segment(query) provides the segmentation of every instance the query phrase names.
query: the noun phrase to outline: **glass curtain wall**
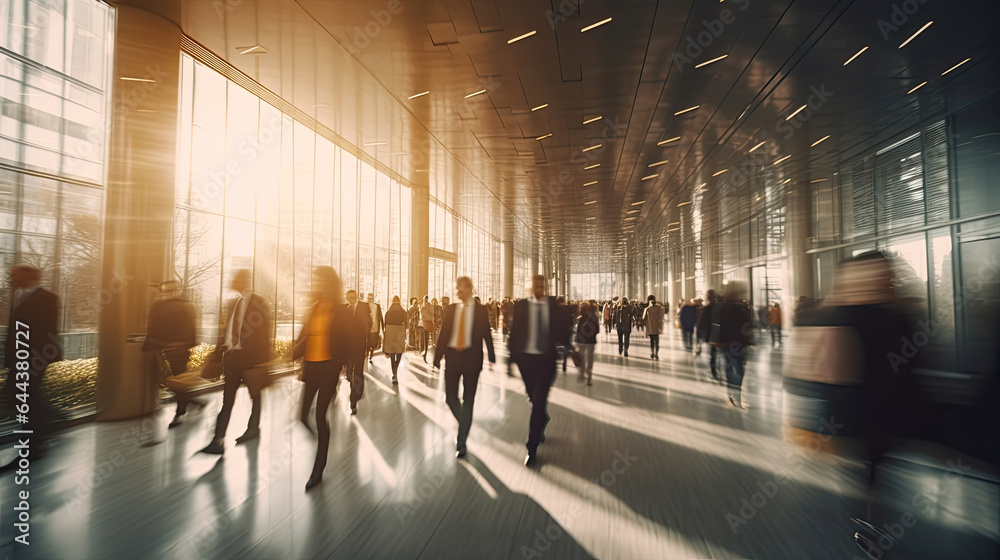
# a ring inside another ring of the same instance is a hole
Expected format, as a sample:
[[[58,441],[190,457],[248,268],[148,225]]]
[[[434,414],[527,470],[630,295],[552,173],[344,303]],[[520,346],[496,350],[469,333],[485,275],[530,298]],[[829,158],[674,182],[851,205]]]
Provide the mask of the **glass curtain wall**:
[[[58,294],[60,302],[58,327],[66,361],[50,366],[45,386],[58,409],[93,406],[95,388],[98,319],[102,300],[100,287],[109,101],[114,21],[114,11],[106,4],[89,0],[5,0],[0,3],[0,159],[0,257],[4,271],[0,275],[0,329],[6,331],[12,295],[8,272],[14,264],[28,264],[43,269],[42,285]]]
[[[173,250],[176,277],[200,313],[199,338],[212,343],[218,333],[224,302],[235,295],[227,286],[234,271],[244,268],[254,271],[255,291],[271,300],[277,339],[292,339],[310,307],[311,270],[318,265],[333,266],[343,278],[345,288],[373,294],[385,309],[395,294],[405,302],[408,295],[408,260],[411,198],[409,189],[200,62],[183,54],[180,89],[179,148]]]
[[[475,206],[467,209],[469,215],[460,215],[437,200],[431,199],[429,215],[429,244],[432,249],[437,249],[436,256],[428,260],[428,296],[440,299],[444,296],[454,299],[454,279],[459,276],[468,276],[473,280],[474,292],[485,303],[490,298],[499,299],[502,286],[501,269],[500,240],[496,233],[499,229],[499,221],[494,220],[493,215],[485,209]]]

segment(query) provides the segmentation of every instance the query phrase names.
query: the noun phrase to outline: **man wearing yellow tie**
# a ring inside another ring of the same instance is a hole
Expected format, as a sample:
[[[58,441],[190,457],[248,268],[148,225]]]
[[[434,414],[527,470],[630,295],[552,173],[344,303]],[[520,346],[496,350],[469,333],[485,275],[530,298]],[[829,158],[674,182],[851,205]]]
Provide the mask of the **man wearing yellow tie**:
[[[439,369],[442,356],[446,359],[445,374],[446,402],[459,424],[456,446],[456,457],[463,458],[466,454],[466,442],[472,421],[474,402],[483,361],[483,341],[487,348],[489,361],[495,364],[495,353],[489,325],[488,312],[485,306],[476,303],[473,297],[473,286],[471,278],[462,276],[456,279],[456,294],[459,301],[448,306],[443,313],[441,330],[436,344],[433,365]],[[459,401],[458,390],[460,380],[464,387],[464,401]]]

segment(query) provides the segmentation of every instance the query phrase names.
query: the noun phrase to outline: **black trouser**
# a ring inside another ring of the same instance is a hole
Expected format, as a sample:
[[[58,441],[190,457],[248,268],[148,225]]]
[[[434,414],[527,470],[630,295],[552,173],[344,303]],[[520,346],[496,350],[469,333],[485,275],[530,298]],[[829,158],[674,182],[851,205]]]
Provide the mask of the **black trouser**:
[[[305,384],[300,415],[301,420],[305,423],[313,398],[318,394],[316,405],[315,417],[317,433],[317,452],[311,477],[316,477],[321,475],[327,463],[331,430],[327,419],[329,406],[336,396],[340,378],[340,371],[344,364],[330,360],[319,362],[303,362],[303,380]]]
[[[659,345],[659,334],[649,334],[651,353],[654,355],[658,355]]]
[[[777,325],[770,325],[771,332],[772,344],[776,345],[780,343],[782,337],[781,332],[781,326]]]
[[[426,359],[426,354],[428,349],[429,343],[429,333],[421,326],[419,328],[420,342],[420,346],[419,351],[422,352],[424,358]]]
[[[694,330],[682,329],[683,337],[683,342],[686,349],[690,350],[693,348],[694,340]]]
[[[215,439],[224,439],[235,402],[236,395],[240,385],[243,381],[243,371],[253,364],[245,364],[242,350],[226,351],[223,358],[224,378],[223,406],[217,418],[217,423],[215,431]],[[261,411],[261,399],[259,395],[255,399],[251,393],[252,405],[251,413],[246,431],[259,430]]]
[[[397,375],[397,371],[401,360],[402,354],[398,353],[391,353],[387,355],[390,359],[391,369],[394,379]]]
[[[167,362],[171,369],[171,374],[174,376],[179,375],[185,372],[190,353],[188,350],[164,350],[163,354]],[[187,406],[190,400],[184,392],[178,392],[174,392],[177,404],[175,412],[176,417],[186,413]]]
[[[630,337],[631,333],[630,331],[624,332],[621,330],[617,330],[618,337],[619,353],[620,355],[623,351],[627,352],[630,344]]]
[[[709,345],[710,349],[710,363],[711,371],[713,378],[718,379],[717,362],[717,347],[713,345]]]
[[[346,364],[346,376],[351,388],[350,399],[350,403],[352,407],[356,406],[357,402],[363,398],[364,390],[364,366],[366,353],[363,348],[359,349],[356,348],[349,351]]]
[[[474,352],[470,349],[458,351],[448,347],[445,352],[445,384],[446,402],[459,425],[456,446],[464,449],[473,418],[473,411],[480,373],[482,365],[481,360],[477,362]],[[459,401],[458,390],[460,381],[464,388],[463,400]]]
[[[518,364],[532,407],[529,425],[529,434],[526,446],[531,455],[535,454],[549,419],[547,412],[547,400],[550,389],[555,376],[555,358],[552,354],[540,355],[522,354],[519,358]]]

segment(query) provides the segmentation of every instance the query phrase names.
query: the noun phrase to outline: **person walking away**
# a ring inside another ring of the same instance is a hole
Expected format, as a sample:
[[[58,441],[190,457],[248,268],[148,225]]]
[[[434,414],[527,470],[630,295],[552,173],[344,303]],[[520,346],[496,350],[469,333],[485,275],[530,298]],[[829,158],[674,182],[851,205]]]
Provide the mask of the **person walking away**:
[[[713,329],[718,332],[713,342],[719,349],[725,361],[725,367],[730,404],[738,408],[745,408],[741,396],[741,389],[745,374],[745,366],[748,348],[753,342],[753,311],[745,302],[747,290],[742,282],[730,282],[726,287],[724,302],[717,305],[713,312]]]
[[[393,385],[398,383],[397,373],[402,355],[405,350],[406,332],[406,312],[402,307],[398,296],[394,296],[391,304],[384,317],[385,332],[384,337],[383,352],[390,360]]]
[[[780,346],[782,338],[782,311],[778,302],[775,302],[769,312],[767,319],[771,332],[772,344],[776,347]]]
[[[707,305],[701,311],[698,317],[697,334],[698,353],[700,353],[701,343],[703,342],[708,344],[709,352],[709,358],[711,375],[716,381],[720,381],[717,366],[717,347],[711,343],[712,323],[712,317],[715,308],[721,299],[715,289],[709,289],[706,295]]]
[[[630,306],[627,297],[622,297],[619,304],[615,309],[613,318],[618,336],[618,349],[619,355],[625,354],[624,357],[628,358],[628,351],[632,327],[632,315]]]
[[[594,358],[594,353],[597,341],[597,335],[600,331],[600,327],[594,304],[586,301],[581,304],[581,310],[576,329],[576,340],[581,358],[579,369],[579,377],[580,381],[586,380],[587,387],[592,385],[592,374]]]
[[[665,310],[656,300],[655,295],[649,295],[647,299],[648,304],[644,312],[644,318],[648,335],[650,340],[651,359],[658,359],[659,345],[659,338],[663,331],[664,326]]]
[[[162,298],[151,305],[148,318],[146,336],[142,349],[145,352],[160,352],[170,368],[170,375],[176,376],[186,372],[191,349],[197,345],[196,336],[196,320],[194,306],[186,299],[182,297],[176,281],[170,280],[159,283],[159,290]],[[191,400],[184,391],[175,391],[176,405],[175,414],[168,428],[179,426]]]
[[[697,317],[698,309],[694,302],[690,301],[681,308],[679,316],[680,326],[682,331],[683,341],[686,350],[693,351],[694,335],[694,330],[697,323]]]

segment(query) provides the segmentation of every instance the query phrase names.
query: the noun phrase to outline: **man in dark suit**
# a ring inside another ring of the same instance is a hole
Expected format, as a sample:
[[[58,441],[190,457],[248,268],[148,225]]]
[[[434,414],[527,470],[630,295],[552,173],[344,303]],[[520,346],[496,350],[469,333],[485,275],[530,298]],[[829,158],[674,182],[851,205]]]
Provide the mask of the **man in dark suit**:
[[[371,364],[374,352],[379,346],[381,336],[385,326],[381,306],[375,301],[374,294],[369,292],[367,296],[367,301],[370,311],[372,321],[368,337],[368,345],[367,352],[368,362]]]
[[[438,369],[442,357],[446,359],[445,374],[446,401],[459,425],[456,443],[456,458],[466,457],[466,441],[472,424],[474,403],[483,362],[483,342],[485,342],[490,363],[496,363],[495,354],[486,307],[474,301],[472,279],[463,276],[456,279],[456,292],[459,302],[448,306],[443,312],[441,331],[436,344],[433,365]],[[465,388],[463,402],[457,397],[460,380]]]
[[[357,415],[357,402],[363,398],[364,388],[364,365],[372,323],[371,309],[366,302],[359,302],[357,291],[349,290],[346,294],[347,303],[346,308],[347,336],[345,342],[347,362],[346,366],[347,378],[351,388],[350,402],[352,415]]]
[[[180,294],[177,282],[172,280],[160,283],[159,288],[162,298],[151,305],[149,312],[146,337],[142,348],[143,352],[162,352],[170,368],[170,375],[179,375],[185,372],[191,349],[197,345],[196,338],[195,311],[193,305]],[[191,400],[182,392],[177,392],[176,396],[177,404],[174,417],[168,427],[173,428],[180,425],[182,416],[186,413],[187,406]]]
[[[61,347],[58,337],[58,295],[40,286],[42,273],[40,269],[26,265],[16,265],[10,271],[11,283],[15,290],[10,310],[4,357],[8,371],[7,380],[8,402],[13,408],[26,403],[28,422],[21,429],[33,431],[34,443],[30,449],[34,459],[40,458],[41,445],[49,433],[49,408],[41,392],[42,381],[48,364],[62,359]],[[15,458],[10,464],[0,468],[0,473],[15,468],[19,459]],[[26,393],[26,398],[17,398]]]
[[[509,346],[512,361],[517,364],[522,376],[532,407],[525,465],[532,468],[535,464],[538,444],[544,441],[544,430],[550,419],[546,411],[548,394],[556,373],[556,361],[568,342],[571,324],[568,315],[553,297],[546,296],[546,278],[540,274],[532,277],[531,297],[515,304]]]
[[[225,379],[222,409],[218,415],[214,438],[202,452],[220,455],[224,453],[224,439],[239,386],[243,382],[246,370],[269,361],[272,356],[271,320],[269,304],[265,298],[252,292],[252,271],[240,268],[234,275],[231,286],[239,295],[227,305],[227,320],[216,347],[216,352],[223,352],[223,368]],[[235,441],[239,444],[258,438],[260,434],[261,396],[251,393],[252,409],[246,432]]]

